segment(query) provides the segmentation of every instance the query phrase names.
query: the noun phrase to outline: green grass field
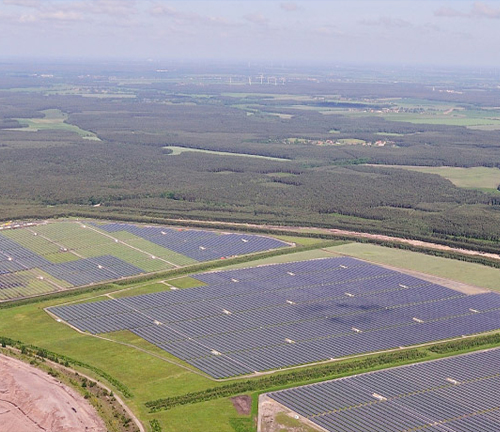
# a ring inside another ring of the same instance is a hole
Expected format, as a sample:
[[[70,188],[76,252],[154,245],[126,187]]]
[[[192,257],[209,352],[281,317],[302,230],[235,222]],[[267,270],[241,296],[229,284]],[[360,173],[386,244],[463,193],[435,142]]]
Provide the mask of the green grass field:
[[[28,126],[20,129],[13,129],[11,130],[30,131],[35,132],[45,130],[59,130],[72,132],[87,140],[100,141],[96,134],[92,132],[83,130],[77,126],[66,123],[68,116],[58,109],[50,109],[42,111],[44,118],[30,118],[32,119],[19,118],[15,119],[22,125]]]
[[[498,192],[498,187],[500,184],[500,169],[496,168],[480,167],[465,168],[457,167],[434,167],[387,165],[391,167],[406,169],[419,172],[439,175],[449,180],[458,187],[476,189],[489,192]]]
[[[416,252],[402,250],[394,248],[387,248],[377,245],[358,243],[350,243],[348,244],[326,248],[331,252],[347,255],[381,264],[385,264],[404,269],[412,270],[484,288],[495,290],[500,290],[500,269],[483,266],[479,264],[471,263],[450,259],[421,254]]]
[[[256,158],[263,159],[279,161],[288,161],[288,159],[271,157],[265,156],[255,155],[243,153],[236,153],[215,151],[209,150],[205,150],[192,148],[173,146],[167,146],[163,147],[172,151],[171,155],[176,156],[174,155],[179,155],[185,152],[197,152],[202,153],[219,155],[226,156],[236,156]]]
[[[389,107],[389,112],[382,109],[371,109],[369,105],[365,108],[331,107],[308,105],[292,105],[287,108],[317,111],[325,115],[338,114],[355,117],[377,116],[391,121],[406,122],[418,124],[437,124],[455,126],[463,126],[471,129],[490,130],[500,130],[500,109],[477,109],[471,106],[465,108],[450,102],[436,101],[422,99],[402,98],[383,99],[374,99],[371,103]],[[351,103],[361,104],[365,102],[352,100]]]

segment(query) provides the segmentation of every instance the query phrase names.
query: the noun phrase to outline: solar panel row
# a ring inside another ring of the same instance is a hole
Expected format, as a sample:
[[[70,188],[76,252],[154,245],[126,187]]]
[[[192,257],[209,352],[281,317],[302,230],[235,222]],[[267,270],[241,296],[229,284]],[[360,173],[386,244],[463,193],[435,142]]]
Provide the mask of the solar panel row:
[[[500,348],[492,350],[391,369],[270,393],[268,396],[331,432],[403,431],[420,429],[451,432],[496,431],[500,422]]]
[[[81,330],[97,333],[127,329],[217,378],[231,376],[235,370],[248,373],[337,358],[359,353],[383,350],[493,330],[500,327],[500,295],[488,293],[469,296],[445,287],[351,258],[328,258],[316,260],[202,274],[195,277],[211,284],[197,288],[163,292],[95,303],[51,308],[52,312]]]
[[[60,288],[71,286],[82,286],[135,275],[157,268],[150,264],[140,261],[142,252],[137,249],[128,249],[124,241],[112,238],[94,229],[90,230],[71,222],[64,222],[64,229],[58,230],[56,224],[41,225],[29,230],[20,229],[8,234],[16,239],[0,233],[0,300],[13,297],[37,293],[36,288],[40,283],[37,278],[41,280],[49,276],[56,278],[50,282],[44,282],[46,291],[52,290],[62,281]],[[213,231],[187,230],[179,231],[162,227],[143,227],[127,224],[108,224],[98,228],[109,232],[126,231],[181,254],[176,256],[181,265],[194,262],[182,254],[186,251],[194,260],[203,261],[229,256],[250,253],[287,246],[284,242],[263,236],[231,234],[225,235]],[[75,259],[64,262],[53,263],[51,256],[63,252],[69,253],[71,258],[77,258],[72,252],[78,253],[78,256],[92,256],[96,247],[101,248],[104,254],[96,257]],[[126,255],[131,251],[140,255],[139,258]],[[30,275],[18,276],[19,272],[32,271]],[[155,258],[144,252],[145,259]],[[122,259],[112,256],[117,253]],[[23,245],[14,240],[18,239]]]
[[[144,227],[127,224],[111,223],[104,225],[98,225],[99,229],[112,233],[123,231],[128,232],[151,242],[180,254],[187,256],[197,261],[204,261],[217,259],[230,256],[248,254],[265,250],[280,248],[286,246],[284,242],[268,237],[254,235],[234,234],[223,234],[211,231],[207,231],[186,229],[175,229],[163,227]]]
[[[18,244],[14,241],[0,234],[0,289],[11,287],[14,280],[17,286],[26,286],[31,280],[36,278],[35,272],[29,277],[15,277],[20,271],[38,269],[58,279],[66,281],[75,286],[85,285],[102,281],[140,274],[143,270],[112,256],[103,256],[59,263],[53,263],[32,251]]]

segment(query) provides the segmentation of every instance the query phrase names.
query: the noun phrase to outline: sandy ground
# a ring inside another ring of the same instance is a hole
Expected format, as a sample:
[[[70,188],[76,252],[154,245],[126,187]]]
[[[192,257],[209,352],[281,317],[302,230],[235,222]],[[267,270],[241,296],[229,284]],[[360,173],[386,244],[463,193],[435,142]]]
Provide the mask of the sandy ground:
[[[467,255],[480,256],[500,260],[500,254],[490,253],[466,249],[451,247],[436,243],[422,241],[390,236],[352,231],[339,229],[318,228],[314,227],[289,226],[285,225],[281,226],[264,224],[263,225],[246,223],[224,222],[223,225],[231,226],[237,229],[243,227],[252,227],[260,229],[279,230],[310,232],[326,233],[330,233],[342,236],[351,236],[361,238],[373,239],[391,242],[397,242],[438,250],[456,252]],[[207,226],[220,224],[220,222],[208,221],[190,220],[190,222],[195,222]],[[186,221],[182,219],[169,219],[173,223]]]
[[[54,432],[58,431],[71,432],[105,432],[106,428],[103,422],[91,406],[77,392],[61,383],[46,373],[19,360],[4,356],[0,354],[0,428],[2,432]]]
[[[283,405],[270,398],[267,394],[261,394],[259,398],[258,419],[257,432],[280,432],[284,431],[291,432],[326,432],[326,429],[325,429],[292,411]],[[289,418],[289,420],[283,421],[283,418]],[[282,420],[278,420],[281,414]]]

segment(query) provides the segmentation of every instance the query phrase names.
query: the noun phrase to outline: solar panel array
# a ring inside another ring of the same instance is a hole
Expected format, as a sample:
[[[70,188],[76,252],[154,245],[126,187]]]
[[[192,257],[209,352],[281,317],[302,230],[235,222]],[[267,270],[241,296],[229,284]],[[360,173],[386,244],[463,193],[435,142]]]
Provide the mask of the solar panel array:
[[[269,393],[268,396],[330,432],[396,432],[420,430],[455,432],[483,432],[500,430],[500,348],[476,353],[375,372]]]
[[[216,378],[220,378],[326,360],[488,331],[500,328],[500,295],[493,293],[469,295],[395,271],[348,257],[340,257],[206,273],[192,276],[209,285],[196,288],[163,292],[100,302],[50,308],[51,312],[81,330],[96,333],[127,329]]]
[[[284,242],[266,237],[252,235],[220,234],[211,231],[189,230],[178,231],[162,227],[144,227],[128,224],[110,224],[98,227],[94,224],[88,225],[74,221],[68,221],[37,225],[0,233],[0,300],[44,293],[76,286],[82,286],[154,271],[165,270],[176,266],[238,254],[243,254],[287,246]],[[116,233],[120,231],[139,236],[124,239],[118,233],[115,237],[109,233]],[[181,254],[184,249],[190,253],[190,257]],[[174,248],[180,253],[172,252]]]
[[[235,234],[224,234],[212,231],[145,226],[138,226],[129,224],[112,223],[104,225],[99,225],[99,229],[110,233],[124,231],[135,235],[163,247],[189,257],[197,261],[207,261],[237,255],[242,255],[284,247],[287,243],[268,237],[255,235]]]

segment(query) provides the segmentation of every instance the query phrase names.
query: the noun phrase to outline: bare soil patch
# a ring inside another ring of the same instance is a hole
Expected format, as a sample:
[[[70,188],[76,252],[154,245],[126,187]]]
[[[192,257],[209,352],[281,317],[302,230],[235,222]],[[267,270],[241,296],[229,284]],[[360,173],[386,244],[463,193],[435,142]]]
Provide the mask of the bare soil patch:
[[[326,431],[325,429],[313,423],[306,418],[301,416],[267,396],[267,394],[264,394],[259,397],[258,422],[257,432],[280,432],[284,431],[291,432],[309,432]]]
[[[0,355],[0,423],[4,432],[28,432],[51,431],[80,432],[106,432],[106,427],[102,420],[82,396],[75,391],[48,374],[21,361],[10,357]]]
[[[249,415],[251,411],[252,398],[248,395],[243,395],[239,396],[233,397],[231,399],[232,404],[240,415]]]

